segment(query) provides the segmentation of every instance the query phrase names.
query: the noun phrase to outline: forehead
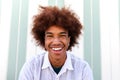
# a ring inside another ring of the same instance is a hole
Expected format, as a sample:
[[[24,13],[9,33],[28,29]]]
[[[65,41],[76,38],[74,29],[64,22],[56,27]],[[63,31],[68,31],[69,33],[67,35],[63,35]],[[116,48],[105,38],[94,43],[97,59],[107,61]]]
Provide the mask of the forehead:
[[[63,28],[59,26],[51,26],[44,32],[46,33],[50,32],[51,33],[62,33],[60,32],[68,33],[68,31]]]

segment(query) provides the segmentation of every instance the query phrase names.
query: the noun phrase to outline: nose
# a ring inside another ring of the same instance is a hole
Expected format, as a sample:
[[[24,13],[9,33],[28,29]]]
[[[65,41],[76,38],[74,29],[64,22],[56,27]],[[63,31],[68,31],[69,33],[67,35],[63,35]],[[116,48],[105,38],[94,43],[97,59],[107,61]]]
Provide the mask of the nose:
[[[56,38],[54,38],[52,42],[51,47],[62,47],[64,45],[62,45],[60,40],[57,36]]]
[[[57,37],[56,36],[53,40],[53,42],[60,42],[60,39]]]

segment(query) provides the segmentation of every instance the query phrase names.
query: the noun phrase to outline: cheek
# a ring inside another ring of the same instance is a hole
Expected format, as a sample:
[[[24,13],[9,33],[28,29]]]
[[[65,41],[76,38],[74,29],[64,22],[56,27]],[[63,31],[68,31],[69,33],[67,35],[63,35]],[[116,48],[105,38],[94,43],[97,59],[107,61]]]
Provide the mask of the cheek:
[[[68,46],[70,42],[70,38],[68,38],[66,42],[67,44]]]
[[[45,41],[45,47],[47,50],[49,43],[50,45],[50,41],[46,40]]]
[[[45,48],[47,48],[48,43],[46,39],[45,42]]]
[[[66,43],[67,47],[68,48],[70,44],[70,38],[69,37]]]
[[[66,47],[67,49],[69,45],[69,42],[70,41],[67,40],[63,41],[63,42]]]

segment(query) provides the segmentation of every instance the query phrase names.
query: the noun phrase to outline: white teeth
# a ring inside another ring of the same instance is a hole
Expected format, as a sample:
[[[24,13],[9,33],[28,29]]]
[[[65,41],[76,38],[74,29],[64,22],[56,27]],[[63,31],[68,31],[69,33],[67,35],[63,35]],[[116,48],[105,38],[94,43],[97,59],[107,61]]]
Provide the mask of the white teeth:
[[[54,50],[61,50],[63,48],[51,48]]]

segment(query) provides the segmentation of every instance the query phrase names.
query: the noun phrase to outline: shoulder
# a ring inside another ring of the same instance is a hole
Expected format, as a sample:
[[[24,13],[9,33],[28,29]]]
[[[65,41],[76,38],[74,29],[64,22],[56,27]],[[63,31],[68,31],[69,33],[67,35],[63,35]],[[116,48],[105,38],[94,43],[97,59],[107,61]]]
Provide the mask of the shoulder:
[[[87,61],[86,61],[83,59],[81,59],[77,57],[72,54],[70,54],[72,63],[74,70],[76,70],[80,72],[83,72],[85,75],[86,73],[91,75],[92,77],[92,70],[90,66]]]
[[[93,75],[92,70],[90,66],[87,61],[86,61],[83,59],[77,58],[79,57],[72,55],[74,54],[69,54],[71,58],[72,65],[75,73],[78,73],[76,74],[80,76],[81,75],[83,79],[84,80],[93,80]]]
[[[72,54],[70,54],[71,58],[71,60],[74,70],[78,72],[78,73],[82,73],[81,72],[85,75],[84,76],[88,75],[87,76],[92,77],[92,70],[90,66],[87,61],[86,61],[83,59],[81,59],[77,57]],[[90,75],[91,76],[89,76],[89,75]]]
[[[28,63],[32,65],[38,64],[42,63],[44,56],[46,53],[42,53],[35,55],[30,58],[25,62]]]
[[[43,60],[45,53],[43,53],[35,55],[27,60],[24,64],[20,72],[19,76],[19,80],[33,80],[34,75],[35,75],[39,74],[38,75],[40,74],[39,71],[40,71]],[[36,72],[37,74],[35,74]],[[37,71],[38,71],[38,72],[37,72]]]
[[[86,68],[84,67],[89,67],[89,66],[88,62],[83,59],[80,58],[70,53],[69,54],[71,58],[72,64],[74,67],[78,66],[76,67]]]
[[[25,68],[29,69],[34,70],[38,68],[42,65],[45,53],[39,53],[41,54],[37,54],[27,59],[22,68],[23,69],[27,69]]]

